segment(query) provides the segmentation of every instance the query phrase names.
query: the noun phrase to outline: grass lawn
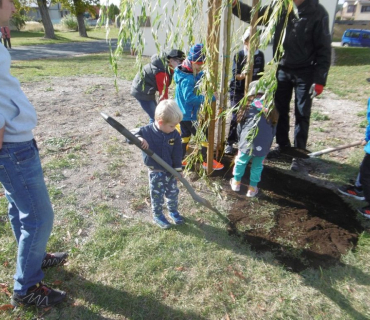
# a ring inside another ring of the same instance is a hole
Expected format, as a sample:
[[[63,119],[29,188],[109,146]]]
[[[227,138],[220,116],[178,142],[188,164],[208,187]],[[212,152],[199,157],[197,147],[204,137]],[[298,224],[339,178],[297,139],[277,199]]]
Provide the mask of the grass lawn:
[[[73,196],[64,197],[60,190],[51,186],[49,190],[53,205],[58,215],[48,247],[50,251],[65,250],[70,252],[69,264],[65,267],[48,270],[45,275],[51,284],[60,285],[60,279],[65,279],[61,286],[74,298],[50,310],[20,309],[15,311],[5,310],[9,300],[7,289],[10,293],[13,285],[11,278],[14,272],[16,247],[7,216],[7,202],[4,196],[0,198],[0,295],[0,319],[90,319],[200,320],[217,319],[312,319],[319,320],[342,319],[370,319],[370,310],[368,300],[370,292],[370,235],[366,232],[361,236],[356,252],[351,252],[342,258],[343,265],[321,270],[307,270],[299,274],[290,272],[276,262],[273,256],[252,251],[242,239],[229,236],[222,221],[215,215],[192,204],[183,210],[196,210],[196,216],[190,217],[186,225],[164,231],[140,220],[123,218],[106,202],[98,202],[82,208]],[[12,65],[11,72],[23,82],[47,81],[48,77],[65,77],[83,75],[113,77],[107,53],[81,57],[17,62]],[[370,91],[369,84],[365,79],[370,77],[369,62],[362,55],[363,63],[350,66],[344,62],[351,59],[341,57],[348,51],[339,51],[339,64],[331,69],[327,85],[328,89],[350,100],[366,101]],[[135,58],[128,55],[119,59],[119,77],[131,81],[136,73]],[[43,157],[59,148],[74,150],[77,159],[85,157],[82,150],[73,146],[71,141],[66,140],[51,151],[44,150]],[[63,176],[63,167],[49,164],[44,168],[46,177],[52,182],[54,176]],[[106,141],[111,150],[121,150],[119,141]],[[110,151],[109,156],[121,158],[123,154]],[[81,232],[87,234],[82,241]],[[216,194],[211,201],[217,202]],[[344,173],[343,180],[350,177]]]
[[[98,40],[102,40],[106,39],[107,33],[104,27],[97,27],[87,31],[88,38],[80,37],[78,31],[55,31],[56,39],[44,39],[44,32],[38,31],[12,31],[11,36],[12,46],[16,47],[17,46],[33,45],[46,44],[56,43],[75,42],[82,42]],[[112,27],[109,33],[109,38],[115,39],[118,35],[118,28]]]

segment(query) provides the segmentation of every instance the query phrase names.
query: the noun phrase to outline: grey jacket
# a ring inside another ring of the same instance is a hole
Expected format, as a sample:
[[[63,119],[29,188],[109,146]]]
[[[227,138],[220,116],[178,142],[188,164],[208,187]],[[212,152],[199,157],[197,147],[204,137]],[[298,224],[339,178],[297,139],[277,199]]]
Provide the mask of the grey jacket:
[[[260,112],[256,107],[251,106],[247,112],[245,120],[238,124],[237,128],[237,132],[239,139],[238,147],[240,152],[249,154],[252,149],[252,155],[256,157],[265,157],[268,153],[270,149],[276,130],[276,125],[274,125],[267,120],[264,115],[258,116]],[[250,144],[250,139],[247,135],[251,133],[251,129],[257,124],[258,130],[257,134],[252,140]]]
[[[159,56],[156,54],[151,57],[151,62],[143,66],[142,72],[137,73],[133,81],[131,89],[131,95],[137,99],[147,101],[156,100],[155,94],[158,90],[156,79],[156,75],[160,72],[167,73],[169,78],[169,83],[171,83],[172,75],[167,64],[167,59],[165,55]]]

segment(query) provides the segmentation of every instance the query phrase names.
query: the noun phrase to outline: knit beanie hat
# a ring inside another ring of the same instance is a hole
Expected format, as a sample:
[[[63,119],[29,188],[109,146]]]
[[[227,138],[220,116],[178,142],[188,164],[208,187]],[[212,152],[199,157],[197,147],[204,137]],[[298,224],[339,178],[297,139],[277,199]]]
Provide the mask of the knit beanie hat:
[[[167,55],[167,59],[173,58],[175,59],[184,60],[185,58],[185,53],[180,50],[174,49],[172,49]]]
[[[197,44],[193,46],[192,46],[189,52],[187,57],[189,61],[196,62],[204,62],[206,58],[205,54],[202,51],[204,46],[202,45],[204,44]]]

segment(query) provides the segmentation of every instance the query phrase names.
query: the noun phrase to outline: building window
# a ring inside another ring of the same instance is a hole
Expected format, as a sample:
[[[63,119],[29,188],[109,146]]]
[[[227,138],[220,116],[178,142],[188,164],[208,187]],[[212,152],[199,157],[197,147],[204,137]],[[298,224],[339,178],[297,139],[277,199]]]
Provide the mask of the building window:
[[[150,17],[139,16],[138,19],[138,20],[140,27],[151,27],[151,21]]]
[[[348,5],[347,9],[347,13],[354,13],[355,11],[356,6],[354,5]]]
[[[370,12],[370,6],[362,6],[361,11],[362,12]]]

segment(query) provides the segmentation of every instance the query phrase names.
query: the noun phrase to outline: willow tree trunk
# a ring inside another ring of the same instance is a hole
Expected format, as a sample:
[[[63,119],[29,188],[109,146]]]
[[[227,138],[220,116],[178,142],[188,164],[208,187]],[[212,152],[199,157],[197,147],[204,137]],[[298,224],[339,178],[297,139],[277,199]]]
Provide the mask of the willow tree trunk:
[[[253,74],[254,60],[254,55],[256,48],[256,42],[254,38],[254,36],[256,32],[256,27],[258,16],[258,12],[255,12],[255,13],[252,17],[250,25],[251,26],[251,30],[249,38],[250,39],[249,44],[249,50],[247,59],[248,73],[245,82],[245,95],[247,95],[248,91],[249,85],[252,81]],[[259,0],[253,0],[252,6],[254,9],[257,5]]]
[[[220,111],[225,112],[227,108],[228,95],[229,81],[230,57],[231,51],[231,29],[232,9],[231,4],[233,0],[229,0],[229,2],[224,14],[223,44],[223,53],[222,70],[221,83],[222,89],[220,99]],[[216,154],[217,158],[219,157],[219,153],[222,153],[225,145],[226,117],[224,116],[219,120],[218,129],[218,134]]]
[[[50,39],[55,39],[55,34],[53,25],[51,21],[48,9],[46,0],[37,0],[37,3],[40,11],[43,27],[44,25],[44,33],[45,31],[44,37]]]
[[[77,22],[78,26],[79,34],[81,37],[88,37],[86,30],[85,24],[84,17],[83,13],[79,13],[81,14],[77,14]]]
[[[210,82],[212,91],[217,93],[218,66],[219,58],[219,54],[218,47],[219,49],[220,31],[220,25],[219,21],[215,21],[215,17],[219,17],[221,8],[222,0],[208,0],[208,30],[207,49],[209,50],[210,62],[210,74],[211,80]],[[212,100],[211,107],[209,116],[210,118],[210,122],[208,132],[208,145],[207,162],[208,164],[207,169],[207,173],[210,174],[213,170],[214,146],[215,128],[216,118],[216,102]]]

